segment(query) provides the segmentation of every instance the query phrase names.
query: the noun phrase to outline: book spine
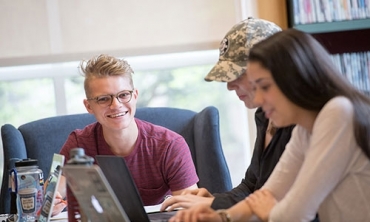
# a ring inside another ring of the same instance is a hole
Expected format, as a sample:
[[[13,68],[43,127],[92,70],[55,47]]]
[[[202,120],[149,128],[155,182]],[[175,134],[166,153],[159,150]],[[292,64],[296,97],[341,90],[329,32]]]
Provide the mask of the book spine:
[[[299,0],[295,0],[292,2],[294,17],[293,16],[294,20],[295,21],[292,23],[296,25],[301,24],[300,17],[300,13]]]
[[[357,0],[351,0],[351,12],[352,16],[354,19],[358,19],[358,7]]]
[[[369,81],[369,93],[370,91],[370,51],[366,52],[366,57],[365,61],[366,59],[365,63],[366,63],[365,67],[367,70],[367,74],[368,72],[367,78]]]
[[[310,0],[309,2],[311,13],[312,24],[313,23],[317,23],[318,21],[316,8],[315,4],[315,0]]]
[[[346,20],[352,20],[351,7],[351,0],[344,0],[344,12]]]
[[[330,8],[330,3],[328,2],[332,0],[321,0],[323,7],[323,9],[325,17],[325,21],[327,22],[331,22],[333,21]]]
[[[299,0],[300,19],[301,24],[305,24],[307,23],[306,14],[304,2],[304,0]]]
[[[332,14],[334,19],[332,20],[337,21],[343,20],[341,18],[341,13],[340,9],[339,0],[331,0],[332,4],[331,10],[332,8]]]
[[[366,0],[361,0],[362,6],[362,18],[367,18],[367,11],[366,4]]]
[[[307,17],[306,23],[312,23],[313,21],[312,16],[312,12],[310,2],[310,0],[304,0],[304,11]]]

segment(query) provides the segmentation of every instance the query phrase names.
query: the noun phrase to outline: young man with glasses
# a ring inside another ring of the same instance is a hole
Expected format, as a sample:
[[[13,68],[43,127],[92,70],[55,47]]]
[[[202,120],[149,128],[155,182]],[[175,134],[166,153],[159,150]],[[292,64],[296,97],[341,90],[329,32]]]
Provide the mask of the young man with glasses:
[[[86,155],[93,157],[97,155],[112,155],[124,157],[143,201],[144,205],[155,205],[163,202],[165,196],[170,194],[177,195],[181,193],[186,189],[193,189],[197,188],[198,179],[188,145],[183,137],[174,132],[162,127],[135,118],[136,106],[139,93],[134,87],[132,76],[133,72],[128,63],[124,60],[107,55],[99,55],[87,61],[82,61],[80,67],[85,77],[84,85],[86,97],[83,102],[88,112],[94,115],[98,121],[81,129],[74,130],[69,136],[60,152],[68,161],[70,149],[77,147],[84,148]]]

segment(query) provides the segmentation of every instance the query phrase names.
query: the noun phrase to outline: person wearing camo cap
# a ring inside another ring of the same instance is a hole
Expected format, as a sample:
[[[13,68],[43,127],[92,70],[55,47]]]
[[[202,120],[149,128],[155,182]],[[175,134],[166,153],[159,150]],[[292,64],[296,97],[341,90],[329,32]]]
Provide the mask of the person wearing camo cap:
[[[205,78],[206,81],[231,82],[237,79],[246,72],[249,51],[255,44],[281,30],[281,28],[272,22],[266,20],[249,17],[249,18],[238,23],[231,28],[220,43],[219,52],[219,60],[217,63]]]
[[[185,192],[181,195],[167,200],[172,204],[164,203],[171,209],[178,207],[186,208],[178,212],[169,221],[171,222],[184,221],[214,221],[231,222],[230,209],[238,208],[239,221],[243,221],[250,216],[248,211],[244,212],[239,205],[245,198],[262,187],[272,172],[285,149],[285,145],[289,142],[294,125],[282,128],[277,128],[273,126],[271,121],[266,118],[264,113],[261,108],[258,108],[255,114],[255,118],[257,129],[257,136],[251,163],[240,185],[228,192],[216,194],[211,194],[204,188],[197,189],[191,192]],[[220,47],[220,56],[218,62],[204,79],[207,81],[227,82],[227,86],[228,90],[234,90],[239,98],[244,102],[246,107],[251,109],[256,107],[254,102],[253,88],[247,77],[248,73],[247,68],[248,55],[251,48],[256,44],[279,31],[281,29],[270,22],[261,19],[249,18],[234,26],[226,35],[222,41]],[[260,204],[268,208],[271,203],[262,200]],[[254,215],[247,221],[262,221]],[[319,222],[318,213],[312,222]]]
[[[205,188],[196,189],[190,192],[185,192],[181,195],[166,200],[162,205],[162,210],[172,210],[179,207],[188,208],[197,203],[201,203],[209,205],[213,210],[229,208],[237,203],[256,190],[262,187],[273,170],[285,148],[285,146],[289,140],[294,126],[279,129],[275,129],[270,122],[266,119],[262,110],[258,108],[255,114],[255,118],[257,129],[257,136],[251,163],[246,172],[245,177],[238,186],[227,192],[223,193],[212,194]],[[253,103],[253,89],[247,78],[247,64],[249,51],[255,44],[281,30],[275,23],[261,19],[253,18],[249,18],[238,23],[231,28],[220,43],[219,52],[219,60],[205,78],[206,81],[210,81],[227,82],[227,90],[234,90],[239,99],[244,102],[246,107],[250,109],[257,108]]]

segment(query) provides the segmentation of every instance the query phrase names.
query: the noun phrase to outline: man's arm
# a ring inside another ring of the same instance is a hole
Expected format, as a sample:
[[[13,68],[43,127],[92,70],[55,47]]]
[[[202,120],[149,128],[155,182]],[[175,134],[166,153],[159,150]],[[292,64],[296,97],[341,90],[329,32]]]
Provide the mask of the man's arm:
[[[191,207],[197,204],[201,203],[210,207],[214,198],[210,192],[206,189],[205,188],[201,188],[199,189],[184,189],[182,193],[179,195],[173,196],[170,198],[164,199],[166,200],[162,203],[161,210],[162,211],[171,211],[177,208],[184,208],[186,209]]]
[[[199,179],[197,175],[194,163],[191,156],[190,149],[187,144],[184,138],[180,136],[178,136],[170,143],[164,158],[167,161],[163,162],[168,185],[173,195],[180,195],[184,191],[190,189],[197,189],[197,183]]]
[[[172,195],[179,195],[183,193],[184,191],[189,190],[194,190],[198,188],[197,184],[195,184],[191,186],[184,189],[173,191],[171,191]]]
[[[58,191],[61,196],[63,199],[66,198],[66,178],[62,175],[60,175],[60,179],[58,187]]]
[[[251,165],[246,172],[245,177],[238,186],[234,188],[230,191],[223,193],[217,193],[213,194],[214,198],[214,199],[211,205],[211,208],[216,209],[214,210],[221,209],[226,209],[234,205],[242,200],[250,194],[255,190],[255,183],[257,180],[251,171]]]
[[[245,173],[245,177],[239,185],[230,191],[228,192],[218,194],[214,194],[215,198],[211,206],[214,209],[224,209],[230,207],[243,199],[255,191],[255,190],[260,189],[267,180],[274,169],[281,156],[285,149],[286,144],[289,142],[294,126],[287,127],[278,129],[272,138],[267,148],[265,148],[264,139],[265,129],[257,123],[258,133],[255,143],[251,164]]]
[[[251,193],[253,192],[250,187],[254,188],[254,184],[249,182],[245,179],[243,179],[241,184],[237,187],[228,192],[224,193],[220,193],[212,195],[207,189],[203,188],[198,189],[194,188],[189,188],[181,190],[182,192],[178,193],[177,191],[172,195],[178,195],[164,201],[161,208],[162,211],[166,210],[170,211],[179,207],[185,208],[189,208],[196,204],[201,203],[209,206],[216,210],[217,209],[225,209],[230,207],[242,200]],[[250,173],[247,169],[246,178],[248,178]]]
[[[209,191],[204,188],[199,189],[192,192],[187,191],[180,193],[182,195],[177,196],[165,201],[162,205],[161,210],[170,210],[174,209],[178,207],[188,208],[197,203],[202,203],[207,205],[215,209],[225,209],[230,207],[242,200],[251,193],[253,192],[256,186],[257,179],[255,175],[259,168],[259,162],[258,160],[259,154],[255,149],[251,163],[251,164],[245,174],[245,178],[242,180],[241,184],[236,187],[229,192],[221,193],[217,193],[213,195],[209,193]]]
[[[56,197],[53,203],[54,203],[54,205],[52,211],[52,216],[54,216],[58,214],[64,210],[67,206],[67,202],[63,201],[64,198],[65,200],[66,194],[66,180],[64,176],[60,175],[60,179],[58,186]]]

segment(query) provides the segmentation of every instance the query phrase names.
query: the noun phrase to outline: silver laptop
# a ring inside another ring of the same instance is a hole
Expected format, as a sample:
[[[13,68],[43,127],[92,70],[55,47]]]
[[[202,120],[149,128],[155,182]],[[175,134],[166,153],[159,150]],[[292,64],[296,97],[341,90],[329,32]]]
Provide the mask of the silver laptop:
[[[119,221],[126,222],[130,222],[130,221],[117,198],[99,166],[95,165],[90,166],[78,165],[65,165],[62,169],[64,175],[70,188],[78,202],[79,206],[91,221],[99,221],[114,222]]]
[[[128,168],[125,162],[124,158],[115,156],[107,155],[95,155],[96,160],[119,200],[123,208],[131,221],[150,222],[165,222],[169,220],[177,211],[165,212],[158,212],[146,213],[143,203],[134,181]]]
[[[123,158],[112,156],[96,156],[99,165],[86,166],[76,165],[66,165],[62,168],[63,174],[66,178],[67,182],[85,214],[93,221],[118,221],[127,222],[132,221],[149,222],[161,222],[166,221],[173,216],[176,212],[166,212],[146,213],[139,193]]]

